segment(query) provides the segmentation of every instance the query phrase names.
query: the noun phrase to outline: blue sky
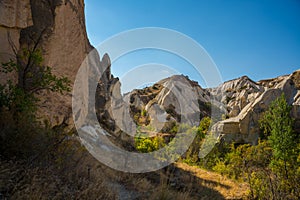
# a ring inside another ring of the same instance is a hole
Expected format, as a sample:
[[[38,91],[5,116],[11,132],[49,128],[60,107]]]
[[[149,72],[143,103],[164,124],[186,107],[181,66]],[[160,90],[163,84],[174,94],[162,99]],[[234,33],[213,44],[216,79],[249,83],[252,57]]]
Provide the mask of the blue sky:
[[[194,0],[179,1],[173,0],[86,0],[85,4],[87,32],[92,45],[96,46],[111,36],[130,29],[146,27],[161,27],[176,30],[192,38],[204,47],[216,64],[224,81],[246,75],[255,80],[270,78],[290,73],[300,68],[300,0],[272,0],[268,1],[262,0],[229,0],[225,1],[217,0],[198,1]],[[192,79],[196,80],[205,87],[202,78],[192,70],[187,62],[173,55],[163,52],[144,50],[146,51],[134,52],[123,56],[112,65],[112,71],[115,76],[121,77],[129,71],[140,65],[154,62],[172,66],[172,73],[186,74]],[[103,55],[104,51],[99,53]]]

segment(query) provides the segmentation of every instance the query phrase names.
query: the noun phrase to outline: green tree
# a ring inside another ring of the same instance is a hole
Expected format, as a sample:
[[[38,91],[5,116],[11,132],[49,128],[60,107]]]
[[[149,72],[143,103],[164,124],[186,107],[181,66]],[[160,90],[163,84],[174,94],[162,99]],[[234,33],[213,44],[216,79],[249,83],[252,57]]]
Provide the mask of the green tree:
[[[52,73],[52,68],[48,66],[43,65],[42,51],[34,47],[32,50],[28,49],[23,49],[17,56],[17,62],[10,60],[9,62],[1,64],[0,73],[3,73],[9,75],[10,73],[17,74],[18,78],[16,84],[9,80],[4,84],[0,84],[0,109],[7,109],[11,112],[19,112],[34,113],[38,99],[36,96],[40,91],[46,91],[57,92],[62,93],[66,91],[70,91],[70,80],[66,77],[61,77],[57,76]]]
[[[261,121],[261,128],[263,129],[263,133],[268,137],[268,140],[273,150],[273,158],[271,163],[275,169],[283,169],[285,178],[288,178],[288,173],[290,169],[288,168],[293,168],[296,163],[298,154],[298,150],[299,138],[297,133],[293,130],[293,126],[294,120],[290,117],[291,108],[286,101],[284,93],[278,98],[272,102],[269,108],[265,113]]]
[[[198,127],[192,128],[195,129],[195,128],[197,129],[193,131],[196,132],[196,135],[193,142],[190,146],[187,152],[186,157],[188,162],[195,163],[199,161],[199,153],[201,145],[202,140],[204,139],[205,135],[207,135],[212,121],[211,118],[207,117],[205,117],[201,119],[201,120]]]
[[[283,94],[273,102],[271,104],[268,110],[264,114],[260,122],[264,135],[267,139],[269,144],[272,149],[272,156],[269,168],[271,170],[273,178],[271,179],[270,184],[273,198],[278,198],[284,196],[288,197],[288,199],[293,199],[300,196],[299,186],[300,178],[299,169],[300,159],[299,161],[300,146],[299,135],[293,129],[294,120],[290,117],[291,108],[286,101],[284,94]]]
[[[49,150],[48,147],[62,142],[67,135],[57,127],[57,131],[53,130],[47,122],[43,126],[36,116],[37,104],[39,100],[38,95],[42,91],[58,92],[63,93],[66,91],[70,91],[70,81],[67,77],[53,75],[51,67],[43,65],[42,51],[37,48],[37,42],[32,49],[23,49],[16,55],[17,61],[10,60],[9,62],[0,64],[0,73],[7,75],[7,77],[17,76],[17,80],[13,82],[10,78],[4,84],[0,84],[0,148],[2,155],[11,156],[19,156],[25,158],[38,156]]]
[[[198,131],[197,133],[199,134],[203,137],[207,134],[210,126],[212,122],[211,118],[207,117],[205,117],[200,121]]]

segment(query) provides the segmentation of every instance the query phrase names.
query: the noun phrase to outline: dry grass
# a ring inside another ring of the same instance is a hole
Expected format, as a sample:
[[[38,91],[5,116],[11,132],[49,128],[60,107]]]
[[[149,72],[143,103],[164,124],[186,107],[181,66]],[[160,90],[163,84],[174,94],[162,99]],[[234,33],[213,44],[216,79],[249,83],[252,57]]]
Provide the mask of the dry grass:
[[[199,167],[190,166],[184,163],[177,163],[174,165],[180,169],[184,170],[186,172],[191,173],[192,176],[198,178],[199,181],[201,179],[200,184],[205,187],[210,188],[217,191],[226,199],[247,199],[249,188],[248,184],[235,181],[229,179],[219,174],[205,170],[198,168]],[[192,181],[188,178],[190,177],[184,177],[186,178],[185,182]]]
[[[0,158],[0,199],[4,198],[5,199],[50,199],[116,199],[116,194],[105,184],[106,178],[102,173],[101,179],[99,176],[96,178],[88,176],[87,171],[81,169],[86,169],[86,164],[81,164],[71,170],[58,169],[57,166],[52,164],[48,166],[32,166],[25,162],[14,160],[8,160]]]
[[[162,170],[144,174],[134,174],[119,172],[109,168],[103,165],[87,154],[80,164],[71,171],[69,170],[65,173],[61,173],[51,166],[44,168],[37,167],[31,168],[26,167],[23,163],[2,160],[0,163],[0,187],[1,193],[15,199],[64,199],[66,198],[79,199],[155,199],[177,200],[208,199],[246,199],[248,187],[246,184],[235,182],[215,173],[206,171],[183,163],[176,163],[170,171]],[[87,166],[89,162],[90,174],[88,177]]]
[[[61,147],[71,146],[73,150],[68,153],[58,153],[55,161],[59,157],[59,162],[47,161],[41,166],[38,162],[33,165],[20,161],[12,159],[8,160],[0,158],[0,193],[5,196],[14,199],[152,199],[178,199],[182,200],[186,199],[190,200],[195,199],[238,199],[245,198],[248,188],[246,184],[240,184],[226,178],[218,174],[187,165],[188,164],[178,163],[167,168],[154,172],[143,174],[133,174],[120,172],[112,169],[100,163],[86,151],[81,149],[81,145],[76,141],[67,141],[67,144],[61,144]],[[65,152],[58,148],[59,152]]]

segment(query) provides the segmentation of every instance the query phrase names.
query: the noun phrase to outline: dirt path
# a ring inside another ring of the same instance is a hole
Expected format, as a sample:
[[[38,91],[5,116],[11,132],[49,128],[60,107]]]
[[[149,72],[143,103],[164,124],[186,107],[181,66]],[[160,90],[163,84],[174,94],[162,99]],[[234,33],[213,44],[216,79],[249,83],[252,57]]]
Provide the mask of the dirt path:
[[[248,184],[244,183],[240,183],[229,179],[219,174],[205,170],[201,169],[197,167],[188,165],[184,163],[176,163],[175,166],[184,171],[191,174],[201,180],[202,180],[200,184],[204,186],[212,189],[217,191],[226,199],[247,199],[247,194],[249,190]]]

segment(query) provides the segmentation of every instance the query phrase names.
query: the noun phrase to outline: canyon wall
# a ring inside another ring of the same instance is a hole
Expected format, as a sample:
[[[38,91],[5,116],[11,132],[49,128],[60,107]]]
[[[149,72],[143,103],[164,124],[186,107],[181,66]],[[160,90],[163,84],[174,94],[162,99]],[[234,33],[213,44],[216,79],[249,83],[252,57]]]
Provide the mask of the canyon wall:
[[[42,50],[43,64],[51,67],[54,74],[60,76],[65,76],[69,78],[73,84],[78,70],[88,53],[94,49],[90,44],[86,33],[84,9],[84,0],[32,0],[1,0],[0,3],[0,61],[1,63],[6,62],[10,59],[16,59],[16,53],[20,52],[23,48],[30,48],[38,43],[38,49]],[[71,118],[71,92],[65,95],[44,92],[38,95],[41,99],[39,113],[43,118],[49,120],[53,126],[64,123],[68,124],[72,124]],[[100,67],[100,57],[95,50],[94,64]],[[88,96],[88,83],[84,83],[81,90]],[[2,83],[6,80],[4,74],[0,74]],[[8,77],[11,79],[16,77]]]

